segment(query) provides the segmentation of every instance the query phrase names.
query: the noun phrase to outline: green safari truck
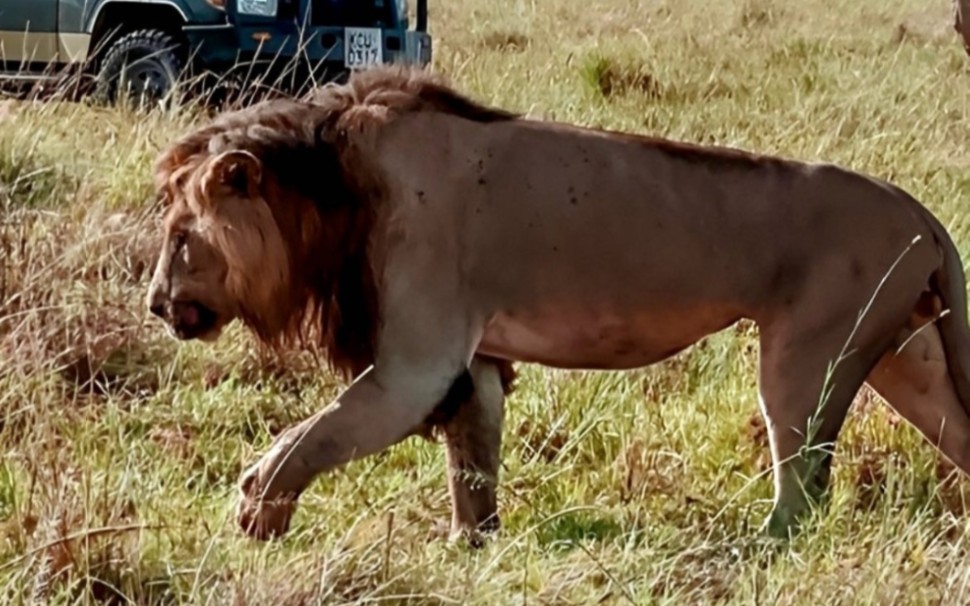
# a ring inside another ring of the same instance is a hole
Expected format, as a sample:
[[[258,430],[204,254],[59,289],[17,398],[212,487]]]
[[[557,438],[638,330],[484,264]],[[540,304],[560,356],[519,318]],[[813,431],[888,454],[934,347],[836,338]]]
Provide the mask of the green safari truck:
[[[427,32],[427,0],[416,0],[415,16],[409,15],[408,0],[0,0],[0,81],[43,81],[74,67],[94,78],[97,93],[112,101],[122,92],[153,98],[164,96],[185,73],[209,73],[218,76],[231,73],[262,74],[282,66],[300,64],[308,65],[314,75],[325,74],[339,78],[351,70],[382,63],[403,62],[425,66],[431,61],[431,39]]]

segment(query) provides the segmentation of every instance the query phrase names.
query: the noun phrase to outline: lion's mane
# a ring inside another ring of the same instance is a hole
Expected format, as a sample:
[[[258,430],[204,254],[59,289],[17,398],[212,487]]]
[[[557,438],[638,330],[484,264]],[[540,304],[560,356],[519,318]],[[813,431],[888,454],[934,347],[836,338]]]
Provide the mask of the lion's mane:
[[[289,345],[319,347],[332,368],[345,377],[355,376],[373,363],[380,320],[378,240],[375,228],[385,190],[357,156],[348,133],[365,125],[378,128],[404,113],[428,111],[445,112],[483,123],[515,119],[516,115],[483,106],[465,98],[426,72],[391,65],[354,74],[346,84],[323,86],[301,100],[272,100],[218,116],[211,123],[183,136],[164,151],[155,166],[156,184],[161,192],[182,187],[187,177],[215,155],[231,150],[248,151],[261,161],[263,168],[263,193],[287,247],[289,283],[286,296],[274,301],[274,309],[243,315],[242,319],[264,344],[274,347]],[[508,389],[513,376],[510,368],[503,368],[503,382]]]

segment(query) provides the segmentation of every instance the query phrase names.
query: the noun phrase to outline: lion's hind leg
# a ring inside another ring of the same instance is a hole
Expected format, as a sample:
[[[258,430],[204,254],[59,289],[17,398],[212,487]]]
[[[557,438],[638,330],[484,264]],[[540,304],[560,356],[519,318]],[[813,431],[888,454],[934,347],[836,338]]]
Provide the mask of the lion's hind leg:
[[[970,474],[970,415],[959,398],[948,368],[939,330],[929,319],[914,314],[908,327],[899,332],[895,345],[886,352],[868,377],[867,382],[894,409],[917,428],[923,436],[964,472]]]
[[[448,485],[452,503],[451,538],[466,538],[474,545],[480,543],[481,533],[495,531],[499,525],[496,493],[500,463],[500,451],[505,397],[509,390],[513,374],[511,365],[507,362],[476,356],[469,367],[474,387],[469,398],[459,406],[452,417],[442,425],[446,446],[448,469]]]
[[[766,524],[769,535],[784,539],[797,530],[804,516],[815,506],[824,502],[828,487],[833,449],[852,400],[882,351],[874,347],[855,347],[851,354],[840,358],[845,341],[854,326],[844,322],[819,334],[797,328],[798,322],[783,322],[762,328],[759,386],[761,407],[769,432],[775,488],[774,505]]]

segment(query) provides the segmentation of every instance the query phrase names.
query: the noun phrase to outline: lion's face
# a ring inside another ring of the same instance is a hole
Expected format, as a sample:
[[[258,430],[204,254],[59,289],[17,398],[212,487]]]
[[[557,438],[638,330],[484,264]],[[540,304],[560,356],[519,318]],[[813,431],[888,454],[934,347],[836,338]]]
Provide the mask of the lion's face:
[[[225,326],[236,318],[261,319],[272,310],[272,302],[287,282],[286,251],[269,207],[260,194],[261,164],[248,152],[230,151],[202,162],[195,168],[171,172],[177,177],[164,179],[161,193],[170,203],[165,217],[163,243],[148,295],[148,305],[151,313],[163,319],[178,339],[215,340]]]
[[[228,265],[225,257],[215,246],[208,227],[183,204],[174,207],[166,218],[164,240],[149,292],[149,306],[151,313],[165,320],[179,339],[215,339],[223,327],[238,315],[237,308],[225,287]]]

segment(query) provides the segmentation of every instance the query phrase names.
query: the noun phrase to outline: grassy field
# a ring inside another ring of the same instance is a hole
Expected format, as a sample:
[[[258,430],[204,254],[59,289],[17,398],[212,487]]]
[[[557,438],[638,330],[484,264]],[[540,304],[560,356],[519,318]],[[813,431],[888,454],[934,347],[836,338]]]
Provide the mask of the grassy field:
[[[280,429],[324,406],[341,386],[298,354],[281,360],[262,355],[238,326],[213,346],[174,343],[144,309],[157,218],[150,214],[150,163],[159,148],[201,118],[188,107],[139,113],[78,103],[0,103],[0,536],[0,604],[359,604],[964,604],[970,583],[970,485],[876,398],[861,393],[837,449],[831,507],[785,550],[772,550],[758,533],[772,497],[766,440],[756,409],[756,328],[741,324],[665,363],[636,373],[581,373],[524,367],[507,416],[500,506],[505,528],[479,552],[441,540],[434,529],[449,516],[441,446],[415,439],[317,482],[303,498],[291,535],[275,544],[250,543],[237,532],[232,518],[238,475]],[[541,117],[837,163],[894,181],[926,203],[948,227],[967,259],[970,248],[966,206],[970,199],[970,64],[950,26],[949,0],[735,0],[726,3],[695,0],[463,0],[431,3],[436,68],[478,99]]]

